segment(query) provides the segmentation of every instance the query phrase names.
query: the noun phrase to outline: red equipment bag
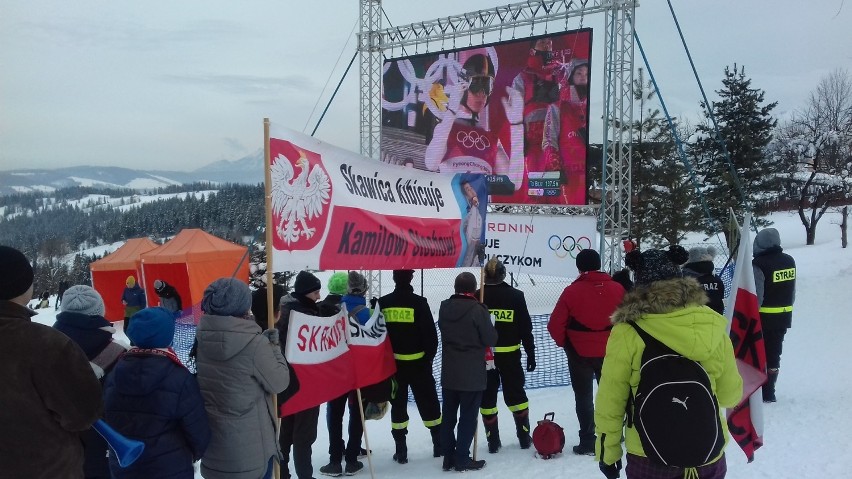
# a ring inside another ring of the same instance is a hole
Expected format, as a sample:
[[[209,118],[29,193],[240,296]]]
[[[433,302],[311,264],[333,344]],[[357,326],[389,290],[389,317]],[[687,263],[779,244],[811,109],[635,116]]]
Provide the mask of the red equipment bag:
[[[554,415],[553,411],[544,415],[543,420],[538,421],[536,426],[532,434],[532,442],[538,454],[544,459],[549,459],[562,452],[565,444],[565,436],[563,428],[553,421]]]

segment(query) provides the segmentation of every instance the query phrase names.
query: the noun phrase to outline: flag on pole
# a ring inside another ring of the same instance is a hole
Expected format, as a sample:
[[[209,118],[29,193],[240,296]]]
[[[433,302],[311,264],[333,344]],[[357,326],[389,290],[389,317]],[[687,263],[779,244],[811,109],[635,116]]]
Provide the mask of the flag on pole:
[[[295,372],[300,388],[293,396],[279,406],[281,415],[286,416],[327,402],[355,389],[362,388],[385,380],[397,371],[384,317],[378,308],[365,325],[360,325],[356,319],[348,316],[345,306],[337,315],[328,317],[318,317],[292,311],[285,346],[285,356]]]
[[[726,316],[729,322],[730,332],[739,372],[743,380],[743,395],[739,404],[734,408],[728,410],[727,418],[730,434],[743,450],[749,462],[753,461],[755,452],[763,443],[763,406],[761,394],[755,394],[767,380],[766,369],[766,358],[754,276],[751,262],[752,254],[752,243],[750,231],[751,215],[747,213],[740,231],[740,239],[730,296],[726,310]]]

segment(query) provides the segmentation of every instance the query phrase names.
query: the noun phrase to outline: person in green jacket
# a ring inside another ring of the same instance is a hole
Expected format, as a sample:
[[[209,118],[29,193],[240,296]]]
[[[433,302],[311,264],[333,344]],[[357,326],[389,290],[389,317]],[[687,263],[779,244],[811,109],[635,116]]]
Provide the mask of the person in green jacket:
[[[688,468],[665,465],[651,459],[645,452],[637,429],[632,421],[625,422],[625,414],[630,418],[635,412],[629,402],[639,386],[645,343],[631,322],[675,352],[700,364],[707,373],[712,391],[718,402],[722,436],[726,443],[728,434],[723,408],[735,406],[743,395],[742,380],[738,372],[725,318],[706,306],[707,297],[701,285],[692,278],[683,278],[679,265],[687,261],[688,253],[676,244],[667,250],[633,251],[626,256],[626,262],[635,275],[636,288],[625,296],[622,303],[612,316],[613,327],[607,345],[598,392],[595,400],[596,454],[602,472],[609,479],[619,478],[622,458],[622,436],[627,452],[625,473],[628,479],[691,477],[706,479],[723,478],[726,472],[724,449],[701,466]]]

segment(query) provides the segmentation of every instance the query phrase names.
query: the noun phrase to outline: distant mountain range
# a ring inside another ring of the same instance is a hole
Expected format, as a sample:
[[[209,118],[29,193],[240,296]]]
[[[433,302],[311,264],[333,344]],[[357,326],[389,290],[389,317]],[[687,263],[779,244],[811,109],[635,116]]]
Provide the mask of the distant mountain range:
[[[263,151],[259,151],[236,160],[221,160],[189,172],[184,172],[157,170],[149,171],[118,167],[78,166],[53,169],[24,169],[5,171],[0,171],[0,195],[5,195],[38,191],[43,192],[50,192],[56,189],[75,186],[95,186],[109,188],[125,188],[141,190],[155,189],[172,185],[189,184],[198,182],[255,184],[264,182]]]

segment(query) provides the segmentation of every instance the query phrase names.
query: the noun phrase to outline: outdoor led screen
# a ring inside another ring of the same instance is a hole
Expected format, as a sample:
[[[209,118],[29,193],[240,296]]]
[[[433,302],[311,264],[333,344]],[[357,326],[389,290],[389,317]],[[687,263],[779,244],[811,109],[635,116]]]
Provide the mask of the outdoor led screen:
[[[468,172],[487,174],[491,203],[515,204],[585,205],[587,200],[586,161],[588,146],[588,98],[590,79],[591,28],[470,48],[390,59],[383,64],[382,129],[381,147],[383,161],[425,170],[453,173]]]

